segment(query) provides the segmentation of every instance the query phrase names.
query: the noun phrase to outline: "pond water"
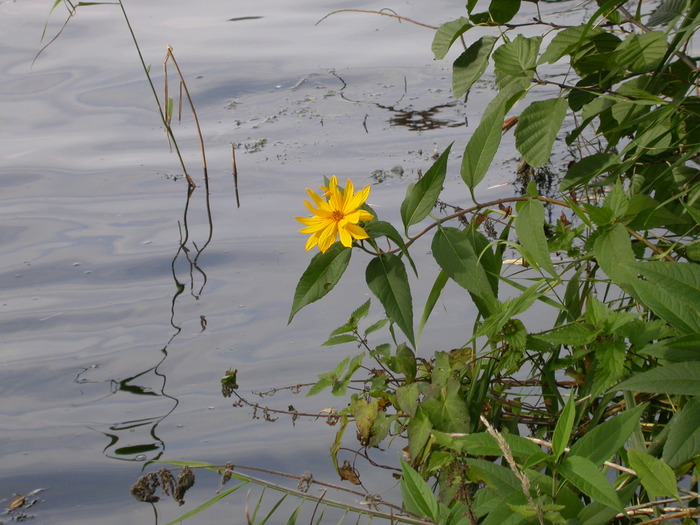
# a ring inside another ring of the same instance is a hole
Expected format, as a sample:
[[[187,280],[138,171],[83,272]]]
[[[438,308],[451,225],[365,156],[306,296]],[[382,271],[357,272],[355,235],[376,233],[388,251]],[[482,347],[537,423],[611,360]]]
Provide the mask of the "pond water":
[[[80,7],[63,32],[33,63],[52,1],[0,1],[0,113],[0,288],[1,367],[0,372],[0,499],[4,508],[15,494],[41,489],[37,504],[25,511],[38,523],[165,523],[214,495],[217,480],[195,485],[181,508],[168,499],[153,506],[135,501],[128,492],[149,460],[198,460],[221,464],[227,461],[298,474],[310,469],[316,479],[339,483],[327,454],[336,429],[311,419],[266,421],[222,396],[219,380],[228,368],[238,368],[241,393],[310,382],[356,348],[318,346],[369,295],[361,281],[364,260],[358,256],[343,280],[324,302],[306,307],[286,326],[296,282],[310,260],[295,216],[306,215],[304,188],[317,188],[325,176],[352,177],[356,186],[373,185],[369,202],[382,217],[398,225],[398,207],[408,184],[431,165],[430,155],[457,139],[446,182],[453,205],[470,202],[459,178],[459,155],[493,87],[479,85],[466,105],[451,98],[451,59],[435,63],[430,50],[433,31],[390,18],[358,13],[339,13],[315,25],[325,14],[341,8],[378,9],[372,2],[266,0],[257,2],[210,1],[202,4],[177,0],[124,3],[159,93],[163,85],[162,63],[171,44],[195,105],[206,147],[209,188],[206,192],[196,129],[188,109],[174,130],[187,167],[198,186],[189,198],[177,157],[170,152],[150,90],[118,5]],[[427,326],[424,338],[445,349],[462,343],[459,328],[474,312],[458,294],[444,298],[445,314]],[[401,0],[390,5],[399,14],[434,26],[462,15],[461,7],[444,0],[429,3]],[[260,401],[284,410],[290,404],[311,414],[343,402],[322,396],[310,399],[284,391]],[[495,198],[514,193],[512,185],[486,189],[512,180],[517,157],[501,159],[502,170],[488,174],[482,194]],[[244,499],[221,502],[196,522],[242,522]],[[361,470],[368,490],[382,494],[394,485],[390,477],[367,468]],[[422,269],[429,277],[421,281],[413,301],[421,306],[435,270],[426,256]],[[60,4],[49,19],[44,43],[60,30],[67,12]],[[230,144],[236,144],[240,209],[236,203]],[[395,463],[395,449],[379,459]],[[375,304],[370,318],[380,318]]]

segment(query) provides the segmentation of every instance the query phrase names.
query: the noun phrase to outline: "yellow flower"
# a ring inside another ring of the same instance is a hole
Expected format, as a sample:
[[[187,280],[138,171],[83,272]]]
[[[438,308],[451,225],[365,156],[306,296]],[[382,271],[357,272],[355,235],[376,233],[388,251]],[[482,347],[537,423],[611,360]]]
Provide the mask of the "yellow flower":
[[[297,217],[296,220],[308,226],[298,231],[307,234],[311,234],[306,244],[306,251],[318,245],[320,252],[325,252],[337,240],[338,234],[342,244],[346,247],[351,247],[354,239],[365,239],[369,237],[365,230],[357,223],[370,221],[375,217],[369,212],[359,209],[369,196],[370,185],[355,194],[352,182],[349,178],[344,190],[338,189],[338,180],[334,175],[330,181],[328,187],[320,187],[324,192],[323,197],[312,190],[306,189],[313,203],[303,201],[314,217]]]

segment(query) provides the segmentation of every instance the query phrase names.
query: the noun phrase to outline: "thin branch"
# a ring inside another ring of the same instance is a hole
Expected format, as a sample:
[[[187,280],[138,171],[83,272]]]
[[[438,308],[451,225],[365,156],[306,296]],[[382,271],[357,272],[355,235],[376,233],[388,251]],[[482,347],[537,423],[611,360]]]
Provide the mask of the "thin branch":
[[[434,30],[438,30],[438,27],[427,24],[405,17],[399,15],[395,13],[391,13],[383,11],[372,10],[352,9],[341,9],[329,13],[319,20],[315,25],[319,24],[327,18],[335,14],[345,12],[350,12],[365,13],[374,14],[391,17],[411,23],[423,27]]]

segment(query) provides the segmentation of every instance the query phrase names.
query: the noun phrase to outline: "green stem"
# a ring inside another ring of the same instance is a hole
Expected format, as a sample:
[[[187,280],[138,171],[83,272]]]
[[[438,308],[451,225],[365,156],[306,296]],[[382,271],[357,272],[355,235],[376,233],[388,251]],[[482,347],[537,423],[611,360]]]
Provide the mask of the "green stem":
[[[153,82],[150,76],[149,68],[146,64],[131,24],[124,7],[122,0],[119,0],[119,5],[121,9],[128,28],[135,46],[144,71],[156,102],[162,122],[172,142],[184,173],[190,187],[194,188],[196,185],[188,173],[183,159],[170,125],[167,123],[165,114],[162,105],[158,96]]]

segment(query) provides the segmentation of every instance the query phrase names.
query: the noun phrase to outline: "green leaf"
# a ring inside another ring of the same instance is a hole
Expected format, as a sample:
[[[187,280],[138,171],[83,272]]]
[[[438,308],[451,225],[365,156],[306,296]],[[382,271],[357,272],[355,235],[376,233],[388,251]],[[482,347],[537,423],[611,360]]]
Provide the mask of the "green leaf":
[[[518,479],[509,468],[485,460],[473,458],[466,458],[463,463],[469,467],[467,473],[469,479],[475,482],[482,481],[487,485],[495,489],[501,497],[506,496],[512,492],[516,491],[522,494],[522,486]]]
[[[553,98],[542,101],[535,101],[521,113],[515,131],[516,147],[526,161],[533,167],[543,167],[549,160],[554,142],[563,122],[567,109],[566,98]]]
[[[399,373],[404,375],[408,381],[413,381],[416,376],[417,366],[414,352],[409,347],[402,343],[403,344],[398,345],[394,359],[394,369]]]
[[[613,58],[615,65],[622,64],[631,72],[636,74],[640,74],[654,69],[660,64],[664,57],[667,49],[666,35],[660,31],[652,31],[647,33],[637,34],[631,34],[618,46]]]
[[[629,201],[621,184],[620,180],[617,180],[604,200],[603,207],[610,209],[614,219],[621,219],[627,212],[629,208]]]
[[[568,455],[563,461],[556,471],[575,487],[592,499],[619,511],[624,511],[623,507],[617,494],[606,478],[591,461],[580,456],[572,455]]]
[[[418,276],[416,267],[407,247],[400,234],[392,224],[388,222],[376,220],[373,220],[363,226],[365,230],[371,238],[375,239],[380,237],[385,236],[396,244],[400,248],[402,253],[406,258],[410,264],[416,276]]]
[[[438,29],[433,39],[431,48],[436,60],[443,59],[456,39],[472,27],[473,27],[467,18],[461,16],[459,19],[451,21],[441,25]]]
[[[600,525],[612,522],[615,516],[618,512],[617,510],[601,503],[597,501],[593,501],[580,511],[577,515],[578,522],[588,525]],[[619,498],[623,504],[629,502],[635,495],[638,484],[634,481],[619,489],[618,495]]]
[[[375,399],[368,403],[365,398],[360,398],[355,403],[353,407],[353,415],[358,431],[358,437],[361,437],[364,442],[368,442],[371,435],[372,428],[379,412],[378,401]]]
[[[320,299],[333,289],[345,271],[350,261],[352,250],[344,247],[340,242],[336,242],[324,253],[319,253],[312,258],[307,268],[302,275],[297,285],[288,324],[290,323],[297,312],[305,306]]]
[[[410,419],[407,426],[408,444],[408,452],[410,457],[415,462],[420,461],[431,435],[432,427],[430,420],[425,413],[420,404],[416,409],[414,414]]]
[[[572,445],[569,454],[584,457],[598,467],[611,458],[627,441],[638,424],[647,404],[644,404],[623,412],[617,416],[596,426],[587,432]]]
[[[415,383],[404,384],[396,388],[396,404],[399,409],[413,418],[419,405],[420,387],[419,383],[413,382]]]
[[[353,335],[339,335],[337,336],[333,336],[326,340],[321,346],[331,346],[351,342],[357,342],[357,338]]]
[[[543,294],[539,291],[540,283],[536,283],[517,296],[507,300],[503,303],[499,312],[491,315],[485,319],[481,326],[475,334],[475,337],[487,336],[495,339],[507,323],[515,316],[525,311]],[[504,334],[500,334],[505,338],[508,337]]]
[[[295,509],[294,511],[287,520],[286,525],[296,525],[296,524],[300,510],[303,504],[303,500]]]
[[[472,135],[465,148],[461,165],[461,176],[465,183],[472,193],[486,174],[501,142],[503,121],[506,109],[506,101],[502,100],[499,105],[490,112],[484,114],[478,126]]]
[[[402,476],[400,485],[403,504],[409,512],[435,520],[439,520],[438,511],[438,504],[434,494],[430,489],[425,481],[409,464],[402,460],[401,462]]]
[[[517,215],[515,219],[515,230],[521,245],[525,249],[523,256],[531,266],[541,271],[546,271],[556,279],[557,274],[551,261],[547,240],[545,236],[544,229],[545,212],[543,204],[539,200],[531,199],[526,201],[518,202],[516,206]]]
[[[520,8],[521,2],[520,0],[492,0],[489,7],[489,13],[493,21],[499,24],[505,24],[511,20],[518,12]]]
[[[573,394],[569,398],[560,415],[554,430],[552,440],[552,453],[556,461],[563,453],[569,440],[576,416],[575,400]]]
[[[624,226],[620,223],[616,223],[613,227],[601,232],[594,242],[594,252],[599,265],[608,277],[616,284],[627,291],[636,279],[635,273],[630,266],[635,261],[635,257],[632,248],[629,234]]]
[[[377,331],[385,326],[389,320],[387,318],[383,318],[376,322],[371,325],[364,331],[364,335],[366,336],[376,331]]]
[[[588,36],[593,36],[602,32],[601,28],[589,28],[588,26],[582,25],[583,26],[570,27],[558,32],[548,45],[546,51],[539,57],[538,64],[547,63],[554,63],[565,55],[570,53],[574,50],[581,47],[583,39]]]
[[[672,497],[679,499],[676,477],[669,465],[659,459],[652,456],[645,452],[634,449],[628,449],[627,454],[629,465],[637,474],[642,485],[651,499],[662,497]]]
[[[433,209],[442,190],[446,174],[447,162],[452,145],[451,143],[443,152],[434,163],[417,183],[409,186],[407,190],[406,196],[402,203],[400,208],[402,220],[407,234],[408,234],[408,227],[423,220]]]
[[[449,279],[448,275],[441,269],[432,287],[425,304],[419,325],[417,337],[420,339],[423,329],[439,298],[445,286]]]
[[[413,326],[413,315],[411,294],[405,267],[400,258],[392,254],[383,254],[374,258],[368,265],[366,271],[366,280],[369,288],[380,301],[389,319],[397,325],[404,333],[415,348],[415,340]]]
[[[456,379],[450,378],[444,386],[438,385],[432,385],[423,391],[424,397],[421,406],[430,420],[435,429],[445,432],[469,432],[469,416],[466,404],[460,392],[460,383]]]
[[[670,262],[646,262],[626,265],[630,271],[636,271],[644,277],[645,281],[635,279],[631,281],[631,285],[638,295],[640,300],[657,315],[679,330],[687,334],[700,332],[700,265],[692,263]]]
[[[668,25],[682,16],[685,11],[687,0],[666,0],[652,13],[647,22],[647,26],[652,27],[659,25]]]
[[[503,452],[499,446],[495,438],[486,432],[473,434],[462,437],[453,438],[454,444],[459,446],[458,450],[476,456],[503,456]],[[526,459],[532,455],[540,452],[540,447],[529,440],[513,434],[503,433],[502,436],[506,442],[512,454],[516,458]]]
[[[349,323],[356,327],[359,321],[367,316],[369,312],[371,301],[369,298],[368,300],[355,310],[352,313],[350,317]]]
[[[453,95],[455,98],[459,98],[467,92],[476,81],[480,79],[488,64],[490,55],[498,38],[491,36],[483,36],[471,45],[457,58],[453,64],[453,75],[452,79]]]
[[[248,480],[241,483],[216,495],[207,501],[193,509],[180,516],[174,520],[170,521],[167,525],[173,525],[178,524],[185,520],[202,512],[230,494],[248,484]]]
[[[597,331],[593,330],[590,326],[577,323],[573,323],[559,327],[552,331],[544,334],[537,334],[536,338],[551,344],[558,345],[581,346],[589,344],[594,341],[597,336]]]
[[[432,251],[435,259],[445,273],[458,284],[485,302],[487,307],[493,303],[495,296],[488,279],[486,272],[480,263],[479,256],[470,240],[464,231],[449,227],[440,227],[432,240]]]
[[[616,386],[614,390],[626,390],[634,392],[639,392],[665,394],[694,395],[700,395],[700,362],[689,362],[685,363],[673,363],[657,367],[647,371],[636,374]]]
[[[493,54],[497,85],[502,88],[518,78],[525,78],[529,80],[534,77],[538,51],[542,40],[541,36],[527,38],[522,35],[518,35],[514,40],[500,46]]]
[[[700,333],[694,333],[675,338],[664,339],[654,344],[644,347],[640,352],[661,359],[677,362],[696,361],[700,360]]]
[[[675,415],[669,423],[670,431],[663,450],[662,459],[673,468],[677,468],[700,455],[700,425],[697,424],[700,419],[700,401],[697,397],[689,400],[680,412]]]

